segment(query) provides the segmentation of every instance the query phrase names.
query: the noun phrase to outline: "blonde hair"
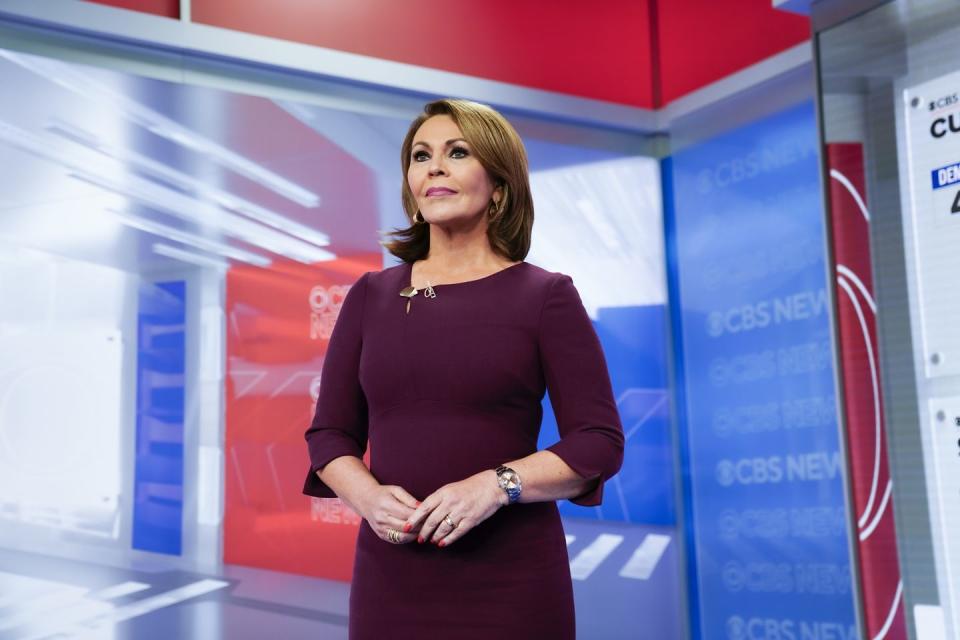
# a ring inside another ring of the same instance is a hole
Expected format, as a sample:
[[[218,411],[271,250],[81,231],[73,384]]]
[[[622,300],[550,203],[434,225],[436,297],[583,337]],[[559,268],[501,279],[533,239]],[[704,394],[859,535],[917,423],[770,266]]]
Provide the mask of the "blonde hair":
[[[440,115],[450,116],[460,129],[473,154],[488,173],[494,185],[501,189],[503,195],[488,217],[488,239],[493,250],[509,260],[518,261],[525,258],[530,248],[534,211],[529,182],[527,155],[522,140],[513,127],[501,114],[487,105],[465,100],[443,99],[426,104],[422,113],[412,122],[401,147],[401,162],[403,175],[402,200],[405,212],[411,223],[409,227],[386,233],[396,239],[380,243],[391,253],[408,263],[425,257],[429,251],[430,225],[415,218],[419,208],[407,181],[407,174],[411,161],[411,154],[414,136],[427,119]]]

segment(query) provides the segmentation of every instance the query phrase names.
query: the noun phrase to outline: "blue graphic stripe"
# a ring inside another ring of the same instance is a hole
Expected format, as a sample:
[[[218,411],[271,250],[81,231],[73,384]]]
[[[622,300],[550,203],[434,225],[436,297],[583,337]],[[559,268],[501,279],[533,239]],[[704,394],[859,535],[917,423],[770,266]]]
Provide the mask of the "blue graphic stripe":
[[[186,288],[184,280],[161,283],[143,283],[139,293],[137,352],[137,405],[132,548],[142,550],[179,556],[182,549],[183,481],[183,440],[185,401],[185,322]]]

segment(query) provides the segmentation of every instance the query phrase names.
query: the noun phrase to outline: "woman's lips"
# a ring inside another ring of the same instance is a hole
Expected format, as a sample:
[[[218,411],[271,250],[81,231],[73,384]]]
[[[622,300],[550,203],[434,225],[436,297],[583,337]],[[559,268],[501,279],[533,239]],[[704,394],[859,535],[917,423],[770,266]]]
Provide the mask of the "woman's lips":
[[[426,193],[427,197],[436,197],[441,196],[452,195],[456,193],[455,191],[449,189],[443,188],[430,188]]]

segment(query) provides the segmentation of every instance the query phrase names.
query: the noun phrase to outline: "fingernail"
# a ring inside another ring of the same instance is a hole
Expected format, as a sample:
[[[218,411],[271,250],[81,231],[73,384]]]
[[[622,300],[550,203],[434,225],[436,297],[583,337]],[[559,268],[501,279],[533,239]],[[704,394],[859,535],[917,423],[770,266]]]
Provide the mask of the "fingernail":
[[[416,505],[419,507],[422,503],[420,501],[416,501]]]
[[[411,529],[412,527],[413,526],[408,523],[405,523],[403,527],[403,531],[406,533],[408,533]]]
[[[443,547],[446,546],[446,542],[444,541],[440,541],[438,544],[439,547]]]
[[[424,538],[419,536],[418,537],[418,543],[423,544],[424,542]]]

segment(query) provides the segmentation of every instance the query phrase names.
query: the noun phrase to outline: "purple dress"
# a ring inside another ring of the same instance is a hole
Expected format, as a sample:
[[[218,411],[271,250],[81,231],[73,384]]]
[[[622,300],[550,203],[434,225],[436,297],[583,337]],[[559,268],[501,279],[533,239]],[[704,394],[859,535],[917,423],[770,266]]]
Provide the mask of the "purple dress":
[[[371,473],[382,484],[399,485],[421,501],[439,487],[537,452],[544,392],[548,389],[562,438],[549,448],[582,477],[598,479],[589,490],[571,501],[584,506],[600,505],[604,481],[620,470],[623,452],[623,433],[600,343],[570,277],[522,262],[478,280],[435,286],[436,298],[415,295],[406,314],[407,299],[398,293],[411,283],[411,263],[364,274],[348,292],[333,331],[323,367],[316,414],[306,434],[311,463],[303,493],[319,497],[337,497],[314,473],[341,455],[363,456],[369,440]],[[575,635],[573,593],[564,533],[555,501],[507,505],[445,549],[418,543],[395,545],[380,539],[364,519],[360,525],[350,599],[350,639],[406,640],[439,634],[460,640],[502,637],[572,639]]]

